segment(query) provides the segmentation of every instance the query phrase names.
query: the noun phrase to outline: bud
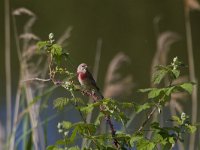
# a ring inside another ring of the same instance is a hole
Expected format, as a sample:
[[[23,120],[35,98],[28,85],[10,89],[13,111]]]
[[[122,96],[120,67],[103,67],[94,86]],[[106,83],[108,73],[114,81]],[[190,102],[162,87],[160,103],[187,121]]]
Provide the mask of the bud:
[[[59,129],[58,132],[61,133],[64,131],[61,129]]]
[[[49,39],[51,44],[55,41],[54,38],[54,34],[52,33],[49,34]]]
[[[175,63],[178,59],[177,55],[176,57],[173,58],[173,62]]]
[[[59,122],[57,125],[58,130],[59,129],[62,128],[62,124]]]
[[[54,39],[54,34],[52,33],[49,34],[49,39],[52,40]]]
[[[186,113],[182,112],[181,116],[181,120],[185,120],[186,118]]]
[[[67,130],[66,132],[65,130],[64,135],[67,136],[69,132]]]

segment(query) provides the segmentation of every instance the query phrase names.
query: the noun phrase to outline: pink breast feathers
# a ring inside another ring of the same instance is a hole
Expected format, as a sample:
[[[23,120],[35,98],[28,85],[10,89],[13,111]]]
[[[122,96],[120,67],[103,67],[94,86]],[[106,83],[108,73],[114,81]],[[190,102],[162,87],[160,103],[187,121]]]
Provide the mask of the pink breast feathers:
[[[79,77],[82,81],[83,80],[87,77],[87,74],[85,73],[79,73]]]

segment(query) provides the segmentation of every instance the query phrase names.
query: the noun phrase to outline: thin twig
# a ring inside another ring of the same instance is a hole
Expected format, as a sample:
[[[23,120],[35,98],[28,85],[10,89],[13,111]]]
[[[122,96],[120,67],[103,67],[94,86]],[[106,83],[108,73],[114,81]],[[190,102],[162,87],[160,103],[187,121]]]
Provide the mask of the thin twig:
[[[158,107],[154,107],[150,113],[148,114],[147,118],[142,124],[138,130],[138,132],[141,132],[144,127],[152,117],[157,108]]]
[[[106,118],[106,120],[110,128],[113,139],[114,144],[117,149],[120,148],[120,145],[118,141],[115,137],[116,135],[116,131],[113,124],[109,115],[107,115]]]
[[[50,77],[49,79],[46,79],[36,78],[32,78],[30,79],[22,80],[21,82],[35,81],[39,81],[46,82],[51,81]]]
[[[72,97],[75,99],[75,103],[74,107],[77,108],[78,111],[81,117],[85,124],[86,123],[87,123],[85,118],[84,117],[84,116],[81,111],[77,104],[76,99],[76,98],[73,92],[70,92]]]

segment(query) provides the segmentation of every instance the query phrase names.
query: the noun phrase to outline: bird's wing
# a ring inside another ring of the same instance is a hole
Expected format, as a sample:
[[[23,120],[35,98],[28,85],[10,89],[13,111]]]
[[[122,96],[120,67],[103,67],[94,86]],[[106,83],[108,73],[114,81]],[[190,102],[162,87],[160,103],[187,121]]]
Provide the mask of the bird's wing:
[[[87,70],[88,78],[89,80],[90,78],[90,82],[93,87],[97,90],[99,91],[100,90],[96,83],[96,82],[93,77],[91,73],[88,71]]]

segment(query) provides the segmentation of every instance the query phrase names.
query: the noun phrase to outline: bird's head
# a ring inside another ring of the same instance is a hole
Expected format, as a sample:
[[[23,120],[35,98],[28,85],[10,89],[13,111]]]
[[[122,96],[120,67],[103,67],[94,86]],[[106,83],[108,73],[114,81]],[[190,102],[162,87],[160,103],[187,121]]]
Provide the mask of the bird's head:
[[[78,66],[77,71],[78,75],[80,73],[86,73],[87,69],[87,64],[83,63],[82,63]]]

